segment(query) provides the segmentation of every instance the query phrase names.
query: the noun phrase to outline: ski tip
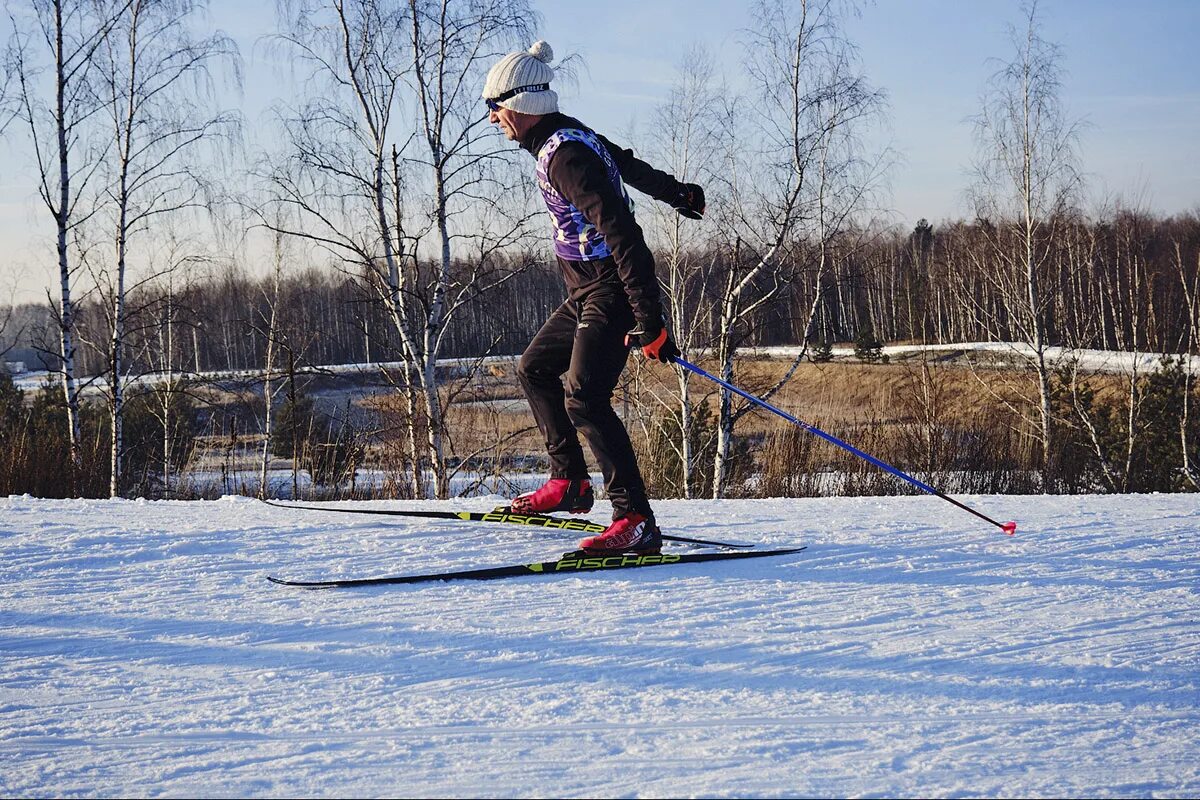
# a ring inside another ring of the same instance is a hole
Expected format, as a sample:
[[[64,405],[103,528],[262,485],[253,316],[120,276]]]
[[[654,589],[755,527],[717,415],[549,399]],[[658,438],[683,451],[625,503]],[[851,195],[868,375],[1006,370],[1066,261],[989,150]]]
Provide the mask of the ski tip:
[[[1006,535],[1013,536],[1016,530],[1017,524],[1015,521],[1011,521],[1002,523],[1001,528]]]
[[[337,585],[337,582],[319,581],[295,581],[278,578],[268,575],[266,577],[269,582],[280,586],[293,587],[309,590],[331,588]]]

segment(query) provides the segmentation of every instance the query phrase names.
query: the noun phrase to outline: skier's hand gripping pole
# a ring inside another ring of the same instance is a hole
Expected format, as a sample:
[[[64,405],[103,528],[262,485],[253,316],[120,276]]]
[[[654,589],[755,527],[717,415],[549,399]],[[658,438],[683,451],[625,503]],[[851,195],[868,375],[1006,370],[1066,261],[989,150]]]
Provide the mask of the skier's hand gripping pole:
[[[816,435],[837,446],[850,452],[928,493],[939,497],[998,527],[1007,535],[1014,535],[1016,528],[1016,522],[999,522],[894,467],[819,429],[806,423],[759,398],[717,377],[690,363],[677,354],[671,360],[680,366],[698,375],[705,377],[726,389],[768,410],[809,432]]]
[[[668,332],[665,326],[659,325],[644,324],[626,334],[625,341],[626,347],[639,347],[646,358],[657,360],[663,363],[670,363],[679,358],[680,352]]]

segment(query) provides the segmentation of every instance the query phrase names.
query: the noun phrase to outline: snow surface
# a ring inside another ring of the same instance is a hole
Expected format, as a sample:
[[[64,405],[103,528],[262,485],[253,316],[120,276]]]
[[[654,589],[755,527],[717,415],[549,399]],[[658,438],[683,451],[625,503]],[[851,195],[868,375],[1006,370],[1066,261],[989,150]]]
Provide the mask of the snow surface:
[[[1200,575],[1197,495],[964,498],[988,514],[1020,520],[1017,537],[1007,537],[934,497],[659,502],[658,514],[668,533],[810,547],[796,556],[599,574],[320,591],[274,587],[264,577],[374,576],[538,560],[570,548],[571,540],[546,530],[303,512],[232,497],[213,502],[0,500],[0,796],[350,796],[753,796],[806,795],[999,796],[1194,796],[1200,793]],[[494,497],[450,503],[374,503],[373,507],[488,510]]]
[[[1068,366],[1074,361],[1083,373],[1146,374],[1159,370],[1163,357],[1179,360],[1185,369],[1193,373],[1200,368],[1200,357],[1180,354],[1139,351],[1115,351],[1051,346],[1045,348],[1045,357],[1051,366]],[[1027,343],[1017,342],[961,342],[928,345],[910,344],[884,345],[879,351],[890,358],[906,358],[924,353],[935,354],[942,353],[946,357],[955,357],[968,353],[976,355],[988,355],[1006,360],[1015,360],[1023,366],[1036,358],[1036,349]],[[797,346],[742,348],[738,354],[777,358],[794,359],[801,352]],[[854,357],[854,346],[839,345],[831,348],[832,356],[845,359]]]

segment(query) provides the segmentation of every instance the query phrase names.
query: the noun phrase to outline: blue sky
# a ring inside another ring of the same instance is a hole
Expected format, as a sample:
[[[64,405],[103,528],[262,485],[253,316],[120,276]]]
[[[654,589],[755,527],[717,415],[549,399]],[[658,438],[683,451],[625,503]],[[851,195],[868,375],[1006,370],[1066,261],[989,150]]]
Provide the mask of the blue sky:
[[[1144,0],[1134,3],[1111,0],[1042,0],[1043,37],[1061,45],[1065,70],[1063,96],[1069,115],[1087,122],[1080,151],[1093,195],[1138,198],[1151,208],[1167,213],[1200,208],[1200,0]],[[877,0],[848,24],[848,33],[858,47],[866,76],[889,94],[889,130],[882,136],[903,158],[891,174],[892,204],[900,221],[913,223],[922,216],[934,220],[966,214],[962,195],[973,150],[969,118],[978,112],[981,90],[997,66],[988,59],[1011,57],[1007,26],[1021,24],[1018,0]],[[588,15],[588,26],[579,26],[573,3],[543,4],[546,37],[556,49],[582,53],[590,70],[581,76],[580,97],[566,98],[570,109],[586,110],[589,124],[627,129],[632,117],[644,118],[669,88],[676,62],[689,43],[700,42],[719,52],[727,73],[736,74],[742,29],[749,23],[747,5],[724,2],[611,0],[604,15]]]
[[[1062,45],[1066,73],[1062,92],[1069,115],[1088,122],[1080,151],[1093,197],[1120,195],[1164,214],[1200,208],[1200,0],[1042,0],[1043,37]],[[902,158],[890,174],[890,201],[897,223],[912,224],[922,216],[934,221],[966,215],[962,197],[972,152],[970,116],[978,112],[980,93],[996,65],[988,59],[1011,57],[1006,25],[1021,23],[1018,0],[877,0],[848,24],[848,34],[858,47],[866,76],[889,94],[889,122],[878,143],[890,144]],[[537,2],[544,19],[542,34],[560,54],[578,52],[585,61],[577,90],[563,93],[563,108],[618,140],[666,98],[679,58],[694,43],[711,48],[730,80],[736,82],[742,29],[749,25],[749,3],[706,0],[608,0],[603,3]],[[0,286],[16,284],[18,301],[37,301],[56,280],[51,250],[53,230],[44,209],[38,206],[22,130],[11,130],[0,150],[0,233],[10,257],[0,269]],[[285,74],[256,42],[275,27],[273,3],[212,0],[210,21],[240,42],[246,80],[242,97],[229,100],[245,114],[250,144],[266,117],[265,110],[290,88]]]

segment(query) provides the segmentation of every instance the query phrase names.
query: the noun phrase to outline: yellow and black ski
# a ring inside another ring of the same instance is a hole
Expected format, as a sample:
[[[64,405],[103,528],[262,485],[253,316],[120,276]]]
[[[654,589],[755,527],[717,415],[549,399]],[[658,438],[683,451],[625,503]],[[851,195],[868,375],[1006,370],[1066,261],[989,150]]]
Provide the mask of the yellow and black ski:
[[[331,507],[323,507],[287,504],[270,501],[262,501],[269,505],[282,508],[314,511],[454,520],[508,524],[537,527],[583,533],[601,533],[606,529],[604,525],[584,519],[561,518],[547,515],[514,513],[503,507],[490,512],[444,511],[433,511]],[[755,545],[749,544],[731,543],[662,534],[662,540],[732,549],[752,549]]]
[[[771,550],[709,553],[665,553],[649,555],[627,554],[599,555],[579,551],[567,554],[558,560],[487,568],[416,575],[369,578],[308,581],[286,580],[268,576],[269,581],[281,585],[314,589],[321,588],[336,588],[462,580],[487,580],[516,577],[560,575],[577,575],[614,570],[786,555],[805,550],[804,546]]]

